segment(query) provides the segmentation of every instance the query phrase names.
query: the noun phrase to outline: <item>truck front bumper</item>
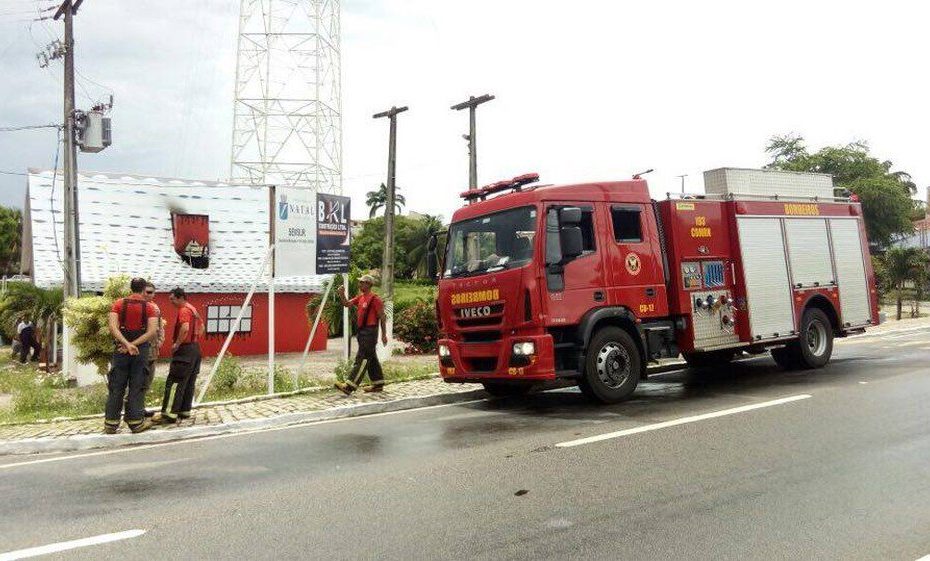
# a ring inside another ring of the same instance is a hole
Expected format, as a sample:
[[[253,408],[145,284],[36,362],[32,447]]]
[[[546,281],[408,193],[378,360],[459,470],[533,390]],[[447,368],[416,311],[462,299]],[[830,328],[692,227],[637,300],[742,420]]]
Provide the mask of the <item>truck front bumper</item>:
[[[493,381],[543,381],[555,379],[554,345],[551,335],[522,335],[505,337],[498,341],[474,343],[458,342],[447,339],[438,340],[439,346],[448,350],[448,354],[444,356],[440,354],[440,373],[445,381],[459,383]],[[536,352],[529,355],[518,355],[513,352],[514,344],[533,343]]]

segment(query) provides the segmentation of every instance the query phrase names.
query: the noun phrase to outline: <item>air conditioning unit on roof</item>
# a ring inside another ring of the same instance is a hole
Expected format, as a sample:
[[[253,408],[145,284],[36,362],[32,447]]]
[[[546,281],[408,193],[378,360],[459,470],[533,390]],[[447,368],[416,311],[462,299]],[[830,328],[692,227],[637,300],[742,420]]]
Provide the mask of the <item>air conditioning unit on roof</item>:
[[[704,172],[705,193],[711,195],[741,195],[773,197],[771,196],[832,199],[834,196],[832,176],[828,174],[774,170],[735,168],[720,168]]]

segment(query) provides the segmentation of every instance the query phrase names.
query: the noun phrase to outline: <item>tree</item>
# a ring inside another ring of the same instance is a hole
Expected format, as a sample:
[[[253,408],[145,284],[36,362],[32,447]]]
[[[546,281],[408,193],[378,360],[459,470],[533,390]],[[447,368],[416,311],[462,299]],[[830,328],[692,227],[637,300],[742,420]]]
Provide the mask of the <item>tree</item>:
[[[439,233],[444,229],[440,216],[425,215],[413,225],[409,238],[405,240],[408,265],[411,266],[416,277],[422,278],[427,276],[427,247],[430,237]]]
[[[764,167],[771,169],[825,173],[831,174],[834,178],[834,184],[839,192],[857,194],[862,205],[864,218],[869,239],[879,247],[887,247],[896,237],[913,232],[912,218],[918,212],[919,204],[911,198],[917,189],[909,174],[902,171],[891,171],[893,164],[890,160],[881,161],[870,154],[868,144],[859,140],[843,146],[825,147],[814,153],[810,153],[801,136],[790,134],[771,137],[766,149],[772,160]]]
[[[9,282],[4,290],[0,295],[0,332],[6,340],[11,340],[16,333],[15,327],[23,317],[29,317],[34,323],[38,338],[46,352],[50,352],[50,342],[56,335],[55,324],[60,320],[64,297],[61,287],[44,289],[27,282]],[[49,357],[46,363],[54,362],[54,357]]]
[[[0,274],[5,276],[14,275],[20,272],[22,217],[21,210],[0,206]]]
[[[369,218],[374,218],[378,210],[386,206],[388,197],[386,185],[382,183],[377,191],[370,191],[366,193],[366,204],[370,209]],[[399,193],[400,187],[395,186],[395,206],[396,214],[400,214],[401,210],[406,205],[405,197]]]
[[[896,305],[896,317],[899,321],[902,317],[903,290],[909,281],[924,282],[926,278],[926,270],[928,263],[928,257],[925,251],[919,248],[893,247],[887,251],[884,257],[884,266],[885,276],[891,288],[895,291]]]

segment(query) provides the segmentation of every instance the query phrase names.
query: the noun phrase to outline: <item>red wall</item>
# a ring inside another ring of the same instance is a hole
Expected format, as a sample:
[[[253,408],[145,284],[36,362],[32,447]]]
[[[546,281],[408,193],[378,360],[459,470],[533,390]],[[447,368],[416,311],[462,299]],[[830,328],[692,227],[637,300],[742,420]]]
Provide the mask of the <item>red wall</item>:
[[[279,353],[302,352],[310,333],[311,324],[306,314],[305,307],[312,294],[279,293],[275,295],[275,350]],[[265,293],[255,293],[252,299],[252,324],[250,333],[235,335],[227,351],[237,356],[258,355],[268,354],[268,299]],[[188,301],[195,306],[205,321],[207,316],[207,305],[242,305],[246,297],[245,293],[189,293]],[[167,293],[157,293],[155,300],[167,322],[166,329],[166,339],[160,351],[162,357],[170,356],[172,337],[177,315],[176,308],[169,302]],[[228,335],[224,334],[206,334],[200,344],[204,356],[216,356]],[[310,350],[325,350],[327,342],[327,325],[321,321]]]

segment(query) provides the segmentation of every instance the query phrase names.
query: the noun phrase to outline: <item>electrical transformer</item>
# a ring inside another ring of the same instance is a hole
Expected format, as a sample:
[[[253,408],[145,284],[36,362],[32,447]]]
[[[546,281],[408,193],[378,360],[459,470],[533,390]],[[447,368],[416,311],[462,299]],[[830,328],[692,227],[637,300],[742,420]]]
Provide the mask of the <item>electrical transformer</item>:
[[[101,151],[111,145],[111,118],[105,117],[102,111],[91,110],[84,114],[79,140],[80,150],[84,152],[96,153]]]

